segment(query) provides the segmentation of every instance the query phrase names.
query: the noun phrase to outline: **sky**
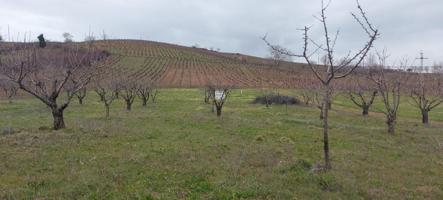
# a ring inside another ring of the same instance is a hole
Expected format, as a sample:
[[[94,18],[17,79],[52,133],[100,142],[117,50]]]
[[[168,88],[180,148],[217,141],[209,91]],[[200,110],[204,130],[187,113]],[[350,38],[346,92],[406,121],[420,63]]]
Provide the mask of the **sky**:
[[[311,38],[320,43],[323,39],[321,26],[314,16],[318,16],[322,0],[171,0],[31,0],[0,0],[0,33],[4,39],[23,40],[25,34],[34,38],[42,32],[48,40],[63,40],[62,33],[67,32],[72,33],[74,41],[82,41],[90,31],[99,39],[104,31],[109,38],[124,39],[140,39],[164,42],[190,46],[197,45],[201,47],[219,49],[224,52],[240,53],[264,57],[268,55],[268,48],[260,38],[266,34],[271,43],[285,47],[295,53],[300,53],[303,43],[300,27],[311,26]],[[387,49],[392,60],[407,58],[413,62],[418,55],[423,50],[426,58],[425,65],[443,61],[443,46],[441,40],[443,33],[443,0],[359,0],[373,25],[380,30],[381,35],[375,44],[377,50]],[[329,30],[333,33],[340,29],[336,50],[337,56],[344,55],[349,51],[356,51],[365,44],[367,37],[352,17],[351,12],[358,12],[355,0],[333,0],[327,11]]]

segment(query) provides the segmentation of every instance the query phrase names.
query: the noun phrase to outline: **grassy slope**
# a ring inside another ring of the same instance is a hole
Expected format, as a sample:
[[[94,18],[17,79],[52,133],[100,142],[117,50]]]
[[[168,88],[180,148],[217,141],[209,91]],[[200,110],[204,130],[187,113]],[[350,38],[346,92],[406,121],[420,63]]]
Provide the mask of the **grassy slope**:
[[[359,110],[343,97],[337,97],[332,113],[331,146],[334,169],[329,173],[317,175],[309,172],[309,167],[321,161],[321,124],[318,118],[318,109],[296,106],[273,106],[269,109],[249,103],[256,94],[252,89],[243,92],[235,91],[226,105],[222,119],[217,119],[208,106],[202,103],[202,94],[199,90],[179,89],[168,89],[161,92],[157,106],[143,109],[138,101],[131,113],[124,111],[124,104],[120,101],[114,103],[109,121],[102,118],[104,110],[92,93],[83,107],[75,103],[66,111],[68,129],[58,132],[47,131],[45,127],[51,124],[50,113],[42,104],[33,99],[20,100],[12,104],[0,100],[0,128],[10,124],[20,133],[0,137],[0,199],[6,198],[119,199],[133,198],[158,199],[350,199],[368,198],[381,199],[443,199],[443,123],[434,120],[443,121],[443,108],[431,112],[432,125],[427,127],[421,125],[415,111],[407,103],[403,103],[397,135],[386,135],[383,115],[373,113],[367,118],[360,117]]]

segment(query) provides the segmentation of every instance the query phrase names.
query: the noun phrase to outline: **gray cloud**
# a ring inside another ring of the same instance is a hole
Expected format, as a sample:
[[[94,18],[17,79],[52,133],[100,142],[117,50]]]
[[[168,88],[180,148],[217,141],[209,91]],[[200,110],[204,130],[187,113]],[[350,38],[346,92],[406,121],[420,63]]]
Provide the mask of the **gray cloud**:
[[[236,52],[261,56],[266,56],[268,50],[259,37],[267,33],[272,42],[288,48],[296,52],[301,49],[301,33],[297,29],[307,25],[313,25],[312,37],[321,40],[321,30],[313,15],[318,14],[320,1],[284,0],[269,1],[265,0],[148,0],[78,0],[74,1],[50,0],[35,1],[31,0],[0,0],[0,19],[1,33],[6,39],[8,25],[14,38],[23,36],[25,32],[31,32],[33,39],[38,33],[43,33],[52,40],[62,40],[62,32],[71,32],[74,36],[74,40],[83,40],[90,28],[96,35],[100,35],[103,30],[113,38],[146,39],[188,45],[198,44],[203,47],[210,47],[219,48],[223,51]],[[430,59],[427,64],[443,60],[443,47],[440,43],[440,38],[443,34],[443,25],[441,21],[443,17],[443,0],[360,0],[374,24],[380,29],[382,36],[376,44],[378,49],[387,48],[391,53],[393,58],[399,58],[405,56],[415,58],[420,50],[424,50]],[[340,29],[338,52],[343,53],[350,49],[355,50],[361,46],[366,36],[359,28],[350,15],[351,11],[357,12],[354,0],[333,0],[327,16],[332,30]]]

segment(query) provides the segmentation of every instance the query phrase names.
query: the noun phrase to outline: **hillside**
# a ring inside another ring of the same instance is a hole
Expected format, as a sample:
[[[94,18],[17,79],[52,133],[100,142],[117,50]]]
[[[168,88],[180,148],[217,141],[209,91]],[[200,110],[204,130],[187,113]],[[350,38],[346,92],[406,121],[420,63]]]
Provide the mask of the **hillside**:
[[[214,82],[226,84],[246,88],[269,87],[277,87],[284,88],[293,87],[293,78],[302,73],[301,70],[305,69],[303,64],[285,62],[276,67],[273,60],[233,53],[223,53],[200,48],[187,47],[170,44],[148,41],[126,40],[108,40],[95,43],[100,47],[110,52],[114,61],[113,69],[126,74],[131,75],[137,78],[148,78],[155,81],[161,87],[184,87],[188,88],[197,87],[201,87]]]

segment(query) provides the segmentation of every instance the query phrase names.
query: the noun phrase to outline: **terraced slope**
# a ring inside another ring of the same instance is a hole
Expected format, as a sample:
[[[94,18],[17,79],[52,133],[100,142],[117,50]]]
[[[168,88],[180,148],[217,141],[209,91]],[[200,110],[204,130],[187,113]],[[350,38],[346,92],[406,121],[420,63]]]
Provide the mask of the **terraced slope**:
[[[302,64],[290,63],[284,63],[277,67],[272,60],[249,56],[240,54],[224,53],[217,52],[205,49],[179,46],[170,44],[146,41],[126,40],[113,40],[111,41],[100,41],[96,44],[101,48],[105,49],[111,53],[114,60],[112,68],[118,71],[137,78],[144,78],[153,80],[161,87],[185,87],[187,88],[200,87],[210,84],[224,84],[247,88],[262,87],[275,87],[286,88],[295,86],[294,81],[306,70]]]

